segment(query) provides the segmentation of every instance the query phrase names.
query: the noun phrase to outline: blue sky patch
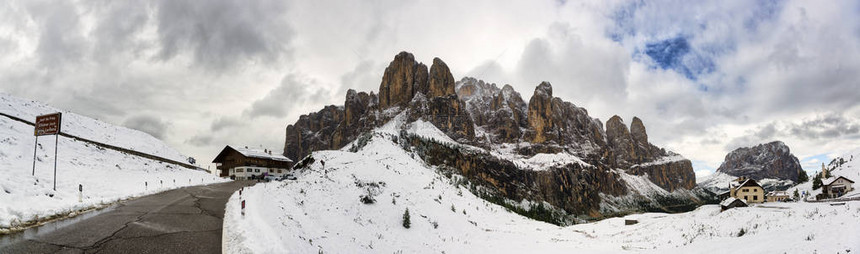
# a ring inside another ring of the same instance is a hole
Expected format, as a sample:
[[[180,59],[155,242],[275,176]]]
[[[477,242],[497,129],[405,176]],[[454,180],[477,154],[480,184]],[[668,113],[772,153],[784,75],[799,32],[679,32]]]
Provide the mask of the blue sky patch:
[[[674,70],[692,80],[697,80],[699,75],[714,72],[715,66],[711,58],[694,52],[687,38],[682,36],[677,37],[655,42],[645,44],[644,54],[651,58],[654,63],[653,67]],[[706,91],[707,87],[699,86],[700,90]]]

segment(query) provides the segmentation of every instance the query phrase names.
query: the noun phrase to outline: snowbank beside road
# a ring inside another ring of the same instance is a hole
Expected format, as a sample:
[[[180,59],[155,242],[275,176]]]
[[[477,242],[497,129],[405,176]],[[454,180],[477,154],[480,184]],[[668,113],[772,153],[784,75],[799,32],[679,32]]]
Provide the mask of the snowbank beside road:
[[[0,176],[0,229],[0,233],[30,225],[52,217],[71,215],[80,211],[112,203],[121,200],[179,187],[225,181],[208,173],[138,157],[60,136],[58,141],[56,182],[56,191],[53,190],[55,137],[42,137],[36,150],[35,176],[33,173],[33,159],[34,145],[33,126],[0,116]],[[113,144],[113,140],[131,147],[158,149],[169,158],[183,160],[183,156],[160,141],[144,133],[108,124],[73,114],[63,114],[63,131],[81,130],[76,135]],[[0,94],[0,109],[3,113],[13,115],[31,115],[54,109],[48,109],[43,105]],[[90,136],[84,130],[90,130],[96,133],[103,131],[110,134]],[[83,192],[79,193],[79,185],[83,186]]]
[[[723,212],[715,205],[706,205],[692,212],[677,214],[650,213],[603,220],[599,222],[562,227],[528,219],[477,197],[455,181],[444,176],[378,134],[356,153],[341,151],[321,151],[311,154],[316,161],[297,173],[298,180],[260,184],[245,189],[241,198],[235,193],[227,204],[224,225],[224,250],[230,253],[341,253],[565,253],[573,251],[591,253],[617,253],[627,251],[639,253],[708,253],[725,252],[727,247],[739,253],[830,253],[860,250],[860,202],[849,202],[843,206],[803,203],[780,203],[733,209]],[[404,211],[409,208],[411,228],[402,227]],[[246,214],[242,217],[240,209],[241,199],[247,202]],[[625,226],[624,219],[637,219],[639,224]]]

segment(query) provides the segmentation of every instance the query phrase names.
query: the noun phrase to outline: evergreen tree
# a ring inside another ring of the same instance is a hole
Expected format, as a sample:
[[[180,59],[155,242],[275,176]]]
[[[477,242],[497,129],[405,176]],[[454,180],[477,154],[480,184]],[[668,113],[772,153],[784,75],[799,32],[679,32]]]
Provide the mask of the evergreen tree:
[[[799,189],[795,189],[793,194],[793,198],[796,200],[799,200],[800,196],[798,190]]]
[[[410,216],[408,209],[407,207],[403,216],[403,226],[408,229],[411,225]]]
[[[813,190],[816,190],[822,186],[822,182],[820,174],[816,174],[816,175],[813,179]]]
[[[798,184],[803,183],[809,180],[808,177],[808,176],[804,170],[800,170],[798,176]]]

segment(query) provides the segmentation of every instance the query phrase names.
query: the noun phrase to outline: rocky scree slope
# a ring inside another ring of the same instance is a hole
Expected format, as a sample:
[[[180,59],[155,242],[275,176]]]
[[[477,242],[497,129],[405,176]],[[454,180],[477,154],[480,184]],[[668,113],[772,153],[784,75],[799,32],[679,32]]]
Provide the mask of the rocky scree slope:
[[[435,58],[429,70],[410,53],[400,52],[385,70],[378,94],[348,90],[343,106],[327,106],[320,111],[301,116],[297,122],[287,126],[284,155],[297,161],[314,151],[339,149],[354,141],[358,143],[370,132],[394,119],[410,123],[420,120],[431,124],[459,145],[451,145],[412,135],[401,135],[401,142],[412,147],[429,164],[449,169],[481,185],[488,196],[514,200],[544,201],[569,213],[596,217],[612,212],[600,207],[605,195],[613,196],[640,195],[638,191],[627,189],[631,184],[621,179],[621,173],[644,177],[667,192],[688,191],[681,197],[653,205],[702,204],[709,196],[701,192],[688,192],[695,188],[695,177],[690,161],[677,154],[662,149],[648,142],[647,132],[641,119],[634,118],[629,129],[620,117],[614,116],[606,124],[606,130],[600,120],[589,116],[587,110],[553,96],[551,83],[544,82],[537,86],[528,103],[509,84],[501,88],[473,78],[464,78],[456,82],[443,60]],[[514,161],[548,156],[550,162],[535,170],[526,169]],[[562,158],[573,158],[584,163],[566,163]],[[635,205],[622,210],[641,210],[643,205]]]

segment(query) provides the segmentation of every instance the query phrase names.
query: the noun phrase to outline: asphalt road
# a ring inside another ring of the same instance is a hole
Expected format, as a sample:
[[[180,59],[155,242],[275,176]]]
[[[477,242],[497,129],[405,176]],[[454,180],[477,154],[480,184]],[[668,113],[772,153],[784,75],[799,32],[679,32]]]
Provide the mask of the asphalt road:
[[[221,253],[222,228],[225,205],[230,195],[241,187],[255,184],[249,181],[238,181],[211,185],[188,187],[159,193],[120,203],[115,206],[67,220],[50,223],[24,232],[7,236],[0,243],[0,253]]]

